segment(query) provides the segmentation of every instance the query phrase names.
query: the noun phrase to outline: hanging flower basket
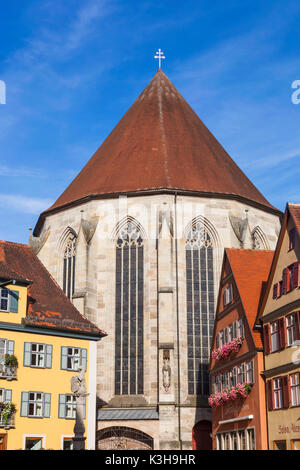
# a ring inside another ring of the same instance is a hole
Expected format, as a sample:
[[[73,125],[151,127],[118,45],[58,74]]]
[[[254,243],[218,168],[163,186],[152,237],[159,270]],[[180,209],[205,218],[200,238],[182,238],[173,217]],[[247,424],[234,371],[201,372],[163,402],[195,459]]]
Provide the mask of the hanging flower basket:
[[[234,339],[230,342],[229,343],[225,343],[223,346],[212,351],[212,358],[216,360],[220,360],[229,357],[229,355],[233,352],[238,352],[238,351],[242,345],[244,337],[239,337]]]
[[[16,411],[16,408],[14,404],[10,402],[0,402],[0,424],[2,421],[5,427],[8,425],[9,420],[14,412]]]
[[[229,401],[233,401],[239,398],[247,398],[252,388],[252,384],[245,382],[246,383],[238,384],[235,386],[222,391],[215,394],[210,395],[208,399],[209,405],[212,407],[216,407],[224,404]]]

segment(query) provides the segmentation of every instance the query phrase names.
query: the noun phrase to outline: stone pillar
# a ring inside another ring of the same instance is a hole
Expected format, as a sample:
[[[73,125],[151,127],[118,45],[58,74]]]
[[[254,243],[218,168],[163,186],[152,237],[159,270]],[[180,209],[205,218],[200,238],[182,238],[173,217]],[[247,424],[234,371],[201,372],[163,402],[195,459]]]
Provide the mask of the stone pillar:
[[[173,239],[173,214],[168,205],[163,204],[159,212],[157,249],[158,251],[158,325],[159,331],[158,335],[159,375],[159,389],[158,393],[159,403],[159,411],[160,419],[159,424],[160,448],[174,448],[174,444],[178,439],[176,432],[177,427],[175,401],[175,384],[177,373],[174,357],[174,337],[176,329],[174,322],[176,322],[174,314],[174,278],[173,274],[174,264]]]

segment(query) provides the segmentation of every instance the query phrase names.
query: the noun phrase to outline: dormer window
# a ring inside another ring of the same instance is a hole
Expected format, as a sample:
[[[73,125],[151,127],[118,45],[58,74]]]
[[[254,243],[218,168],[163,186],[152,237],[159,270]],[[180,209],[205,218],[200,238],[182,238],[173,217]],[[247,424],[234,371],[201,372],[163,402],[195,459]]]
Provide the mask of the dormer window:
[[[232,284],[231,284],[224,289],[223,298],[223,302],[224,306],[225,306],[232,302],[233,298],[233,291]]]

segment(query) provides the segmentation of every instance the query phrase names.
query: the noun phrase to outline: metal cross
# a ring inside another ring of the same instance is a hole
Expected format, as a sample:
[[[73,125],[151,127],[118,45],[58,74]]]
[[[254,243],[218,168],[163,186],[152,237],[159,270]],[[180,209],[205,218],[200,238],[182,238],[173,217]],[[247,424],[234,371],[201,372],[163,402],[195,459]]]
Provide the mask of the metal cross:
[[[164,56],[162,51],[161,50],[160,48],[156,53],[157,55],[154,56],[155,59],[159,59],[159,69],[161,69],[161,59],[165,59],[165,56]]]

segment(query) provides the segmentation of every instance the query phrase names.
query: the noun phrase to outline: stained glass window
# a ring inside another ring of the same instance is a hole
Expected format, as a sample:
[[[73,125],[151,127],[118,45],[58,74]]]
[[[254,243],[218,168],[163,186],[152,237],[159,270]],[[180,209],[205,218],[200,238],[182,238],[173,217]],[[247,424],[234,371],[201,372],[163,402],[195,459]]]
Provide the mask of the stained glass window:
[[[116,246],[116,312],[115,325],[116,329],[115,334],[115,395],[128,395],[143,394],[144,370],[144,366],[143,323],[144,319],[143,315],[144,311],[143,298],[144,273],[143,252],[144,248],[143,241],[139,228],[133,222],[129,222],[126,226],[119,231]]]
[[[187,296],[187,333],[188,355],[188,394],[209,395],[209,379],[208,368],[211,338],[212,337],[214,321],[214,284],[213,261],[213,245],[212,240],[204,224],[198,222],[193,225],[186,239],[186,262]]]

